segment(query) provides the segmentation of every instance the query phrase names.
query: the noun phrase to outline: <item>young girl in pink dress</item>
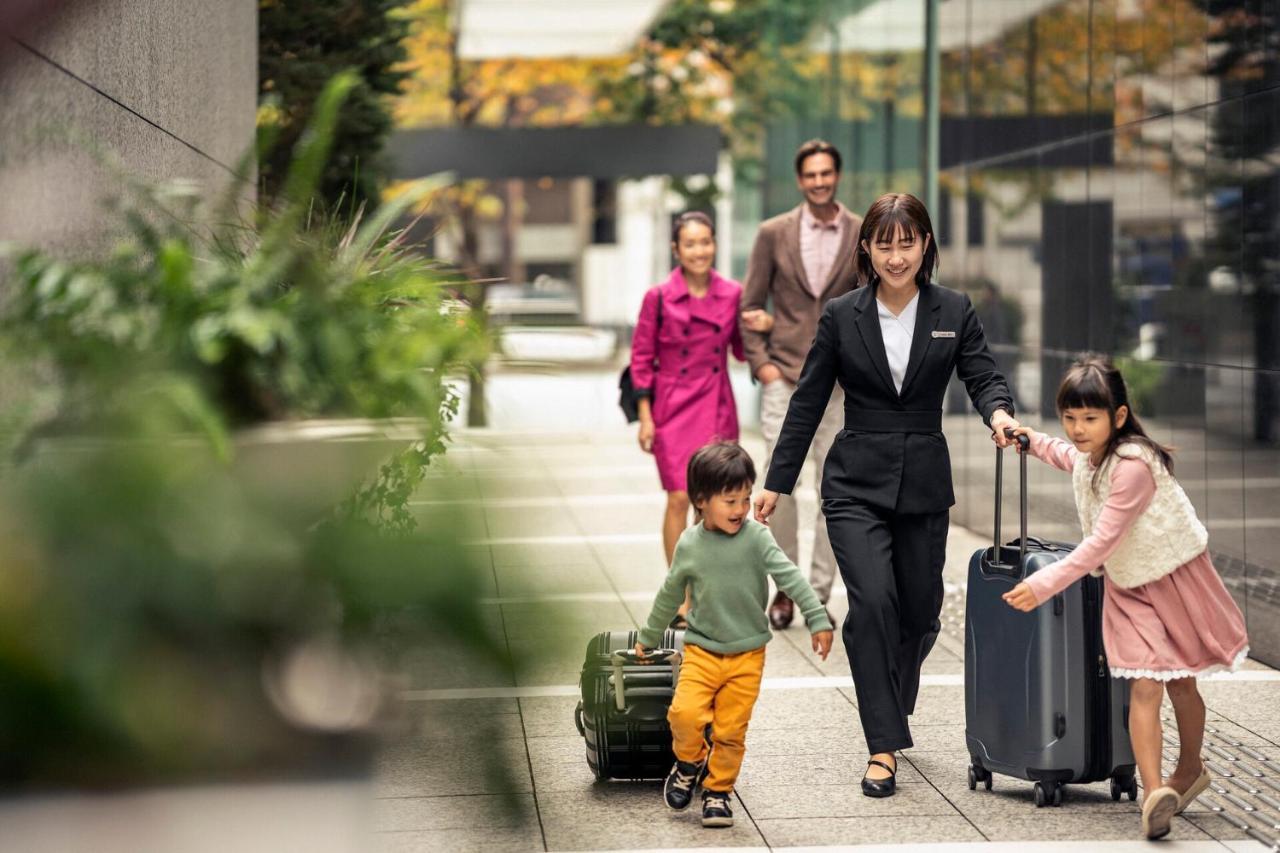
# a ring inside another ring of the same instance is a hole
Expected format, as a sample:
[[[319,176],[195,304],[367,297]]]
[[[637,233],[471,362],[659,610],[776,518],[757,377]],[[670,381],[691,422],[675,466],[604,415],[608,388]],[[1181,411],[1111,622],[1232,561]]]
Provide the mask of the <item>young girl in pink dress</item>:
[[[1206,710],[1195,678],[1220,670],[1235,670],[1247,656],[1248,646],[1243,617],[1221,580],[1207,553],[1207,532],[1172,473],[1170,450],[1149,439],[1129,404],[1125,384],[1119,371],[1104,357],[1089,355],[1074,363],[1061,384],[1055,403],[1069,442],[1023,427],[1015,431],[1030,438],[1029,451],[1039,460],[1071,473],[1084,539],[1068,557],[1036,572],[1004,595],[1006,602],[1024,612],[1043,604],[1086,573],[1104,575],[1103,638],[1112,677],[1131,679],[1129,726],[1133,749],[1145,791],[1142,815],[1143,834],[1154,839],[1169,833],[1171,820],[1208,786],[1210,779],[1201,759]],[[1180,745],[1177,767],[1167,780],[1161,777],[1162,734],[1159,709],[1166,689],[1175,712]]]

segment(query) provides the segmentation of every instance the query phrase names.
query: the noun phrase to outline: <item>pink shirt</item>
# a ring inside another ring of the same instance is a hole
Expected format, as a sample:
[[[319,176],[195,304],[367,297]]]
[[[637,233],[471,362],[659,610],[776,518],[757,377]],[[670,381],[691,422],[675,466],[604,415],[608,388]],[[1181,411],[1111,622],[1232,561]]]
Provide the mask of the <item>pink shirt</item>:
[[[807,204],[803,205],[800,218],[800,250],[803,267],[810,289],[815,296],[820,296],[824,289],[829,275],[834,265],[843,235],[844,208],[837,202],[837,214],[831,222],[823,222],[814,216]]]

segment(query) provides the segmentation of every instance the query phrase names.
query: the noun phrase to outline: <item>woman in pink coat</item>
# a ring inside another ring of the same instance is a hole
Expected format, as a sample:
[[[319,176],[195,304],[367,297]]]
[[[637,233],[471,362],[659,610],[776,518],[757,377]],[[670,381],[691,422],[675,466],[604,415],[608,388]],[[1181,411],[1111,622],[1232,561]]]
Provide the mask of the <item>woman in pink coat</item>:
[[[714,226],[709,217],[699,212],[687,212],[678,217],[673,225],[672,246],[678,265],[667,280],[646,292],[634,334],[631,358],[631,376],[639,397],[639,446],[655,456],[662,485],[668,495],[663,527],[664,551],[670,566],[676,542],[687,525],[690,504],[686,489],[686,465],[695,450],[715,440],[737,440],[739,432],[735,403],[727,369],[727,355],[730,350],[739,361],[745,360],[737,322],[741,292],[739,284],[718,274],[712,267],[716,249]]]

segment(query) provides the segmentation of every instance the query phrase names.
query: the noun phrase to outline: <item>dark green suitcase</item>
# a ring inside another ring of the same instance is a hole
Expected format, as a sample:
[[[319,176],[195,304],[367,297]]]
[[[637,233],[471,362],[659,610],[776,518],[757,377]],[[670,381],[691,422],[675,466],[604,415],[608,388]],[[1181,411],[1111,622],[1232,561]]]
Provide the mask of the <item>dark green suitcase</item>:
[[[634,654],[637,631],[616,631],[597,634],[588,644],[580,681],[581,698],[575,710],[575,720],[579,733],[585,738],[587,763],[598,780],[618,779],[641,780],[666,778],[674,762],[671,735],[667,714],[678,678],[684,631],[667,630],[652,663],[640,663]]]

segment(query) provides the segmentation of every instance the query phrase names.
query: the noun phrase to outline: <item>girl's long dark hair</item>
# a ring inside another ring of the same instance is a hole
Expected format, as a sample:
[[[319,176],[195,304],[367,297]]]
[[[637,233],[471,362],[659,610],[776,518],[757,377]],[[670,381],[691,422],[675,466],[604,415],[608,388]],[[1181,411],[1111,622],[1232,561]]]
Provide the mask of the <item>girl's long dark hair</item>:
[[[1091,486],[1096,491],[1103,468],[1121,443],[1135,443],[1147,448],[1159,459],[1169,473],[1173,473],[1172,449],[1156,442],[1147,435],[1129,400],[1126,384],[1119,370],[1105,356],[1087,352],[1076,360],[1067,371],[1057,392],[1056,407],[1059,413],[1071,408],[1095,408],[1107,411],[1112,423],[1112,433],[1093,476]],[[1124,424],[1118,428],[1114,427],[1119,406],[1127,407],[1128,413]]]

